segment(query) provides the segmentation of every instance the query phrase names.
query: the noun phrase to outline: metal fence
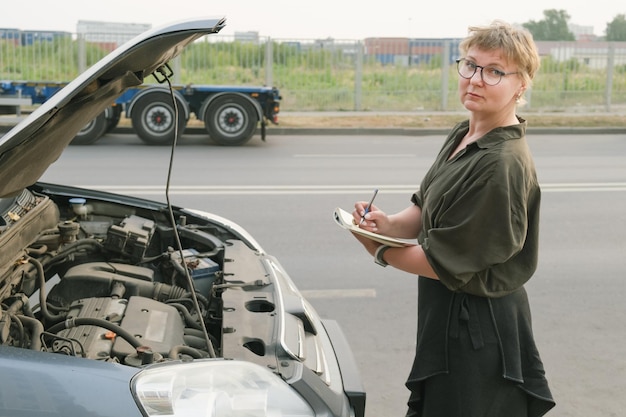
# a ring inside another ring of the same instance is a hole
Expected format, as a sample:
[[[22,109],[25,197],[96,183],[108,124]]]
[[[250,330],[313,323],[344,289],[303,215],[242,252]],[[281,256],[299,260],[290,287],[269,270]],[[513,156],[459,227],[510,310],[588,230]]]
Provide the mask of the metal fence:
[[[174,82],[180,84],[253,85],[271,85],[279,88],[283,98],[282,111],[461,111],[456,91],[457,79],[455,60],[458,56],[458,39],[369,38],[364,40],[345,40],[327,39],[319,40],[252,38],[242,39],[220,35],[209,35],[192,44],[171,64],[175,74]],[[527,96],[529,109],[540,111],[620,112],[626,110],[626,42],[537,42],[543,64]],[[69,81],[131,36],[122,34],[72,34],[63,32],[45,36],[8,36],[0,28],[0,80]]]

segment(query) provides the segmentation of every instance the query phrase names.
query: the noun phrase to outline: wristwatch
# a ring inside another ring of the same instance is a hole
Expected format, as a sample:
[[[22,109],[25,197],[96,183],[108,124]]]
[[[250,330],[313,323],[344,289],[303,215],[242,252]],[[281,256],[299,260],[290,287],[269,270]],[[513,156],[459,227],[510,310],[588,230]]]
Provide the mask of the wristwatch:
[[[374,255],[374,259],[375,263],[385,268],[388,264],[383,258],[384,254],[387,250],[391,248],[390,246],[384,245],[380,245],[376,250]]]

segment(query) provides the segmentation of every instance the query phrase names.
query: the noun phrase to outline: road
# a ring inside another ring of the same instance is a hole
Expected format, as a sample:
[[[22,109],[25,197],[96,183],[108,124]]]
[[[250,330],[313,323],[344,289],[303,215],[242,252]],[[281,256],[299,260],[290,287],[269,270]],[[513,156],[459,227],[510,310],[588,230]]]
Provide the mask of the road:
[[[392,269],[378,267],[350,236],[332,223],[331,214],[337,205],[349,210],[356,199],[367,200],[375,187],[381,189],[375,203],[390,213],[403,208],[438,150],[443,137],[321,136],[278,136],[263,143],[257,138],[240,148],[216,147],[194,137],[180,142],[171,174],[170,198],[174,204],[203,209],[231,218],[249,230],[270,254],[275,254],[321,315],[339,321],[354,351],[368,392],[367,417],[403,417],[408,393],[403,385],[411,364],[415,340],[416,306],[416,278]],[[535,335],[558,407],[548,415],[558,417],[621,416],[626,408],[626,358],[624,354],[626,313],[624,273],[626,265],[626,136],[607,135],[536,135],[529,138],[543,191],[539,269],[527,286],[532,305]],[[166,180],[170,149],[142,145],[137,138],[129,135],[107,136],[91,147],[70,147],[48,171],[42,180],[106,189],[164,201],[164,184]]]

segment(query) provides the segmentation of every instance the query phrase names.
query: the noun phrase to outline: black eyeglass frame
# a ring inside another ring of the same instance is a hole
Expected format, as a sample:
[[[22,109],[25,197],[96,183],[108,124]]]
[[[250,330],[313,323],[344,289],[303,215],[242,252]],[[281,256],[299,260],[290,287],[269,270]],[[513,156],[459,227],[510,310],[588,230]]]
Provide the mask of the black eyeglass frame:
[[[505,72],[501,71],[496,68],[489,66],[486,67],[478,65],[472,61],[465,58],[461,58],[456,60],[457,66],[457,71],[460,76],[465,79],[471,79],[475,75],[477,70],[480,68],[480,76],[482,81],[486,84],[492,86],[498,85],[502,80],[502,78],[508,75],[519,74],[519,71],[513,72]],[[498,81],[494,84],[491,84],[486,81],[483,76],[483,70],[486,68],[492,68],[500,77]],[[468,77],[461,74],[460,67],[461,62],[468,62],[473,64],[474,70],[472,74]]]

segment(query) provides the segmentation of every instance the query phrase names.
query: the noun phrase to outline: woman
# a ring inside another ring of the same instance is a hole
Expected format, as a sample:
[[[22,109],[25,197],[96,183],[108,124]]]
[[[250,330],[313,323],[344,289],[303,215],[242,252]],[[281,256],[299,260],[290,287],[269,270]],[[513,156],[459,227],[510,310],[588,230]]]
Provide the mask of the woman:
[[[531,417],[543,415],[555,405],[544,375],[543,366],[533,339],[529,306],[523,285],[533,275],[537,264],[540,191],[532,158],[525,139],[526,121],[516,116],[516,107],[539,67],[539,57],[531,35],[525,30],[497,21],[487,27],[469,27],[469,36],[460,43],[462,58],[457,61],[460,100],[469,113],[469,118],[452,129],[434,163],[424,178],[409,207],[389,216],[373,204],[360,224],[363,229],[399,238],[417,238],[418,246],[391,248],[355,235],[379,265],[390,266],[418,275],[418,323],[416,356],[407,383],[411,392],[407,416],[478,417]],[[359,224],[368,202],[356,202],[353,216]]]

